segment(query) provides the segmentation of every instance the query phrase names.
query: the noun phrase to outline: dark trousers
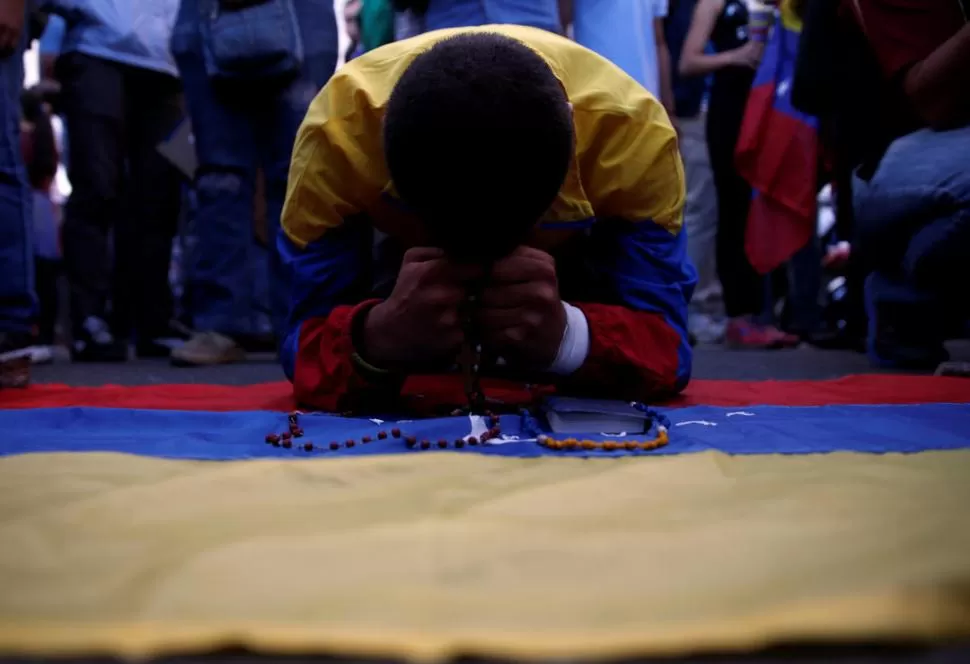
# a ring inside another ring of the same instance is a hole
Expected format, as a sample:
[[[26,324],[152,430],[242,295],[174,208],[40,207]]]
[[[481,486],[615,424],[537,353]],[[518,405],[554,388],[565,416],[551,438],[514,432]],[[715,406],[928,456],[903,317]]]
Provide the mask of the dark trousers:
[[[192,227],[196,242],[191,263],[191,298],[189,308],[195,329],[220,332],[240,339],[261,332],[255,302],[260,301],[259,292],[268,284],[271,319],[278,335],[283,331],[288,305],[288,288],[276,245],[294,140],[312,99],[332,75],[337,61],[337,29],[331,0],[306,0],[294,4],[303,42],[307,47],[301,71],[283,87],[253,82],[240,88],[216,88],[205,70],[199,14],[200,0],[182,0],[179,17],[173,32],[172,50],[181,74],[194,132],[198,165],[195,184],[198,205]],[[258,166],[264,175],[268,252],[254,252],[253,235],[254,191]]]
[[[46,345],[54,345],[56,338],[56,328],[59,312],[58,278],[62,271],[61,261],[37,256],[35,260],[36,290],[39,302],[39,312],[37,320],[39,343]]]
[[[179,204],[178,173],[155,149],[182,118],[180,84],[175,77],[78,53],[70,53],[59,58],[57,73],[62,85],[69,144],[69,175],[74,188],[66,209],[63,236],[65,267],[70,286],[71,314],[74,333],[89,315],[108,319],[116,336],[127,339],[135,331],[144,340],[164,334],[173,308],[168,280],[172,241],[176,229]]]
[[[21,154],[19,120],[20,112],[20,97],[23,81],[23,47],[12,54],[0,59],[0,332],[25,333],[31,329],[36,311],[31,240],[32,213],[31,208],[32,198]]]
[[[733,317],[761,314],[765,295],[765,279],[758,275],[748,260],[745,250],[745,233],[752,192],[750,185],[739,175],[734,165],[734,151],[740,129],[740,118],[737,113],[722,111],[713,98],[708,112],[707,138],[711,167],[717,196],[718,222],[716,245],[717,273],[722,285],[726,316]]]

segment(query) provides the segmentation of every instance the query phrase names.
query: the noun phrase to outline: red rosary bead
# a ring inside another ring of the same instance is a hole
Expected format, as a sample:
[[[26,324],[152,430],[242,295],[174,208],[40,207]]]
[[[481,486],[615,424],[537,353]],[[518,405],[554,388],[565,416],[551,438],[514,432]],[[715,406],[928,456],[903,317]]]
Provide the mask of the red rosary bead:
[[[382,431],[378,432],[377,437],[379,440],[383,440],[387,438],[387,434],[385,431]]]
[[[282,441],[282,447],[288,449],[292,447],[292,441],[288,439]]]
[[[391,433],[392,437],[396,438],[400,438],[401,437],[401,433],[400,429],[396,428],[392,428]]]
[[[456,439],[454,444],[456,448],[462,448],[465,446],[465,442],[463,439],[459,438],[460,439]]]
[[[471,446],[475,446],[479,444],[479,440],[475,437],[471,436],[467,439],[467,443]]]
[[[431,445],[431,443],[427,440],[422,440],[420,444],[421,449],[425,450],[430,449]]]
[[[364,443],[370,443],[372,440],[373,439],[369,436],[364,436],[361,438],[361,442]]]
[[[444,439],[440,439],[439,441],[438,439],[437,445],[438,447],[444,449],[448,447],[448,441]]]
[[[329,448],[334,451],[338,450],[340,449],[340,445],[338,442],[334,441],[329,444]]]
[[[417,445],[417,441],[415,437],[413,436],[408,436],[405,440],[405,441],[407,448],[412,449]]]
[[[346,447],[348,448],[352,448],[354,447],[356,443],[352,440],[348,440],[345,444]]]
[[[298,428],[293,429],[291,433],[292,433],[292,437],[297,438],[301,437],[304,435],[304,431],[302,428],[296,427]]]
[[[290,432],[286,431],[287,432],[284,432],[280,435],[281,439],[285,440],[289,439],[293,436]]]
[[[303,449],[308,452],[312,451],[314,448],[314,446],[312,442],[308,442],[303,445]]]
[[[266,434],[265,441],[271,444],[279,442],[280,438],[278,434],[272,433]]]

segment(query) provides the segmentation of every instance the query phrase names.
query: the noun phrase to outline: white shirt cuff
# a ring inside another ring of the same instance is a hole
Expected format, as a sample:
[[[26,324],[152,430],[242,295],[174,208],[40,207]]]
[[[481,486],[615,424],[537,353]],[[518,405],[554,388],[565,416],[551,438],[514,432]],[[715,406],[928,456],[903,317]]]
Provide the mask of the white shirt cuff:
[[[565,302],[561,302],[566,315],[566,325],[556,358],[550,367],[549,372],[564,376],[572,374],[582,366],[588,356],[590,344],[588,321],[581,310]]]

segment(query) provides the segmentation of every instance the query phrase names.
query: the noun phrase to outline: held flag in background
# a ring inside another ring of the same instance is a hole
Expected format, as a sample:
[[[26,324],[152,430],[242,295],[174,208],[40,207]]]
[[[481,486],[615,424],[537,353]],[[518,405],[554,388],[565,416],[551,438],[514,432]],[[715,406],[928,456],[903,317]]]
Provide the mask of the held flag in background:
[[[772,31],[750,93],[735,155],[737,171],[752,185],[753,195],[748,217],[745,248],[749,261],[758,272],[764,274],[780,266],[809,241],[816,226],[817,167],[819,154],[818,125],[816,118],[797,111],[791,104],[791,90],[801,24],[786,1],[781,6],[781,19]]]

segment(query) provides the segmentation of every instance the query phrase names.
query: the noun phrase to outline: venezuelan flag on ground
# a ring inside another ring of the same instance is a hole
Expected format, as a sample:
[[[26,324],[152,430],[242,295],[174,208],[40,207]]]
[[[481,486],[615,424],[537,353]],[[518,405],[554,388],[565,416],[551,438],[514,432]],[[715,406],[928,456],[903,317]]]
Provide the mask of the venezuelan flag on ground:
[[[0,396],[0,651],[45,654],[153,655],[237,646],[275,653],[315,652],[432,659],[455,655],[530,657],[612,657],[748,648],[789,641],[943,640],[970,634],[970,381],[956,378],[869,376],[822,382],[694,382],[685,398],[662,409],[671,421],[671,445],[650,454],[551,452],[517,439],[517,417],[503,417],[503,444],[445,452],[410,450],[393,437],[335,452],[277,448],[263,442],[266,432],[286,428],[287,385],[69,388],[45,385]],[[308,439],[325,444],[397,427],[433,439],[467,435],[474,425],[467,417],[402,422],[307,415],[300,418]]]

